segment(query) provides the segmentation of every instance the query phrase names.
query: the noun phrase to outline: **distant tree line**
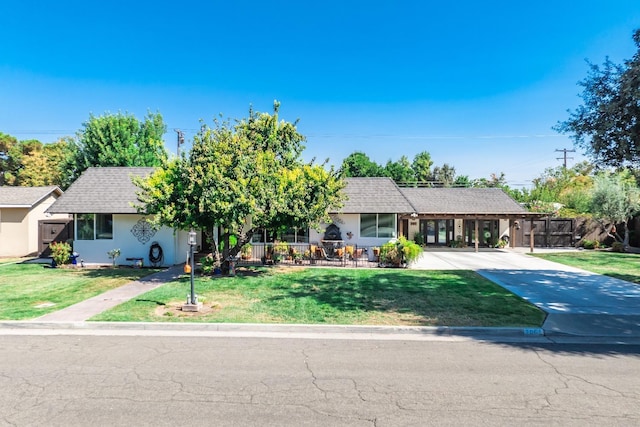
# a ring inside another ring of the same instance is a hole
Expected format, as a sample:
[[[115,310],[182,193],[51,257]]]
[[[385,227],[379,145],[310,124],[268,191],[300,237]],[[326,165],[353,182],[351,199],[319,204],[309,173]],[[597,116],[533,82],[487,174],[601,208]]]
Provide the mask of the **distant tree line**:
[[[164,145],[163,136],[167,129],[160,113],[150,113],[141,121],[131,114],[118,113],[99,116],[91,116],[74,137],[65,137],[53,143],[45,144],[37,140],[18,141],[15,137],[0,132],[0,185],[29,186],[58,185],[64,190],[87,168],[93,166],[159,166],[166,162],[168,155]]]

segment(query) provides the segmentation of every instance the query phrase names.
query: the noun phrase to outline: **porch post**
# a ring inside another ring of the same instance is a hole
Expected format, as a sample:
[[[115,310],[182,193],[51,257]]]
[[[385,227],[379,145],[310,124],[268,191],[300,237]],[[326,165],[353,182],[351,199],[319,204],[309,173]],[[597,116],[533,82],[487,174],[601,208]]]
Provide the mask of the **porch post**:
[[[515,248],[515,241],[516,229],[515,222],[512,218],[508,221],[510,221],[510,233],[509,246],[511,249]]]
[[[478,252],[479,250],[479,222],[477,218],[475,220],[475,252]]]
[[[530,252],[533,253],[534,251],[534,232],[535,226],[533,216],[530,220]]]

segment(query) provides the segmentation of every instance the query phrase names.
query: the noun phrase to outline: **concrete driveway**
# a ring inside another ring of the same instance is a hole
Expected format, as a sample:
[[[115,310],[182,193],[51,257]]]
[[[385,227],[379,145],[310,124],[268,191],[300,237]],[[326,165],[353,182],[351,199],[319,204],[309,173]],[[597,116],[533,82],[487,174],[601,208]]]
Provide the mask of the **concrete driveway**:
[[[548,314],[543,326],[545,333],[562,333],[595,336],[640,336],[640,286],[632,283],[533,257],[517,250],[489,250],[477,252],[465,250],[432,250],[428,249],[420,260],[411,267],[417,269],[457,269],[472,270],[507,289],[539,307]]]

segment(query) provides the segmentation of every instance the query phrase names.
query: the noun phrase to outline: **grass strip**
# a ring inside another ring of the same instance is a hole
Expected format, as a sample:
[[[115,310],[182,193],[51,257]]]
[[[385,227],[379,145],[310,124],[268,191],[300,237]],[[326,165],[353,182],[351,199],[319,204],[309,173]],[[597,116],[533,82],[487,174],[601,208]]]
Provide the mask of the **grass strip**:
[[[2,264],[0,268],[0,320],[17,320],[32,319],[69,306],[157,271],[153,269],[111,268],[88,269],[72,268],[51,268],[47,265],[39,264]]]
[[[620,253],[608,251],[590,251],[584,250],[575,252],[559,252],[543,254],[530,254],[533,256],[547,260],[583,269],[595,273],[604,275],[638,284],[640,284],[640,254]]]
[[[470,271],[427,271],[392,269],[255,268],[242,270],[236,277],[197,277],[195,281],[196,292],[204,303],[203,310],[197,313],[181,312],[181,306],[186,301],[190,285],[188,277],[169,283],[90,319],[98,321],[147,321],[258,323],[320,324],[453,326],[540,326],[544,319],[544,313],[516,295]]]

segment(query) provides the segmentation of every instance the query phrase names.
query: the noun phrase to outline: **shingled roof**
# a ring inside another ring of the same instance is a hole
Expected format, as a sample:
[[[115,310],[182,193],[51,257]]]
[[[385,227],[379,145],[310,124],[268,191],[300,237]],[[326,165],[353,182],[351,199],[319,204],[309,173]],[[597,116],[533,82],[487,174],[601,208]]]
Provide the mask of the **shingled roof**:
[[[520,205],[501,189],[497,188],[401,188],[400,190],[416,209],[415,213],[432,215],[443,214],[449,214],[470,215],[474,214],[487,215],[517,215],[527,213],[527,210]]]
[[[342,213],[410,213],[415,211],[412,205],[402,193],[393,180],[389,178],[345,178],[346,183],[345,192],[348,198],[345,202],[343,208],[339,211]]]
[[[527,214],[526,210],[502,190],[497,188],[399,188],[391,178],[378,177],[374,178],[346,178],[345,192],[348,198],[340,212],[345,214],[364,213],[386,213],[436,215],[516,215]],[[132,176],[146,176],[153,172],[154,168],[148,167],[102,167],[87,169],[55,203],[47,211],[51,213],[110,213],[123,214],[138,213],[132,205],[137,201],[136,193],[138,189],[132,182]],[[5,200],[0,191],[0,207]]]
[[[132,176],[146,176],[152,173],[155,168],[149,167],[93,167],[87,169],[47,211],[51,213],[107,213],[124,214],[137,213],[136,209],[131,205],[137,201],[136,193],[139,189],[132,183]]]
[[[53,193],[59,196],[63,193],[60,188],[56,186],[24,187],[18,186],[0,186],[0,208],[31,208]]]

